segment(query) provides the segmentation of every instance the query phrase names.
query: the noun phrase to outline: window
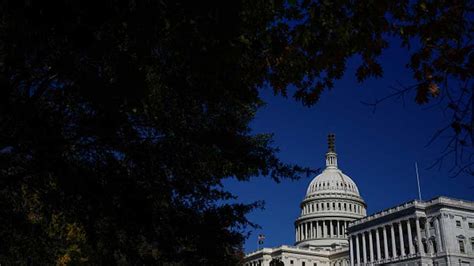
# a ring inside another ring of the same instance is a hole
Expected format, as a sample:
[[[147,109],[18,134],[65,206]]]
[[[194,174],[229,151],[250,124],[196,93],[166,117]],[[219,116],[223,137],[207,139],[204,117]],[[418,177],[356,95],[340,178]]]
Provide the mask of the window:
[[[462,240],[458,240],[459,245],[459,249],[461,253],[465,253],[464,241]]]
[[[471,238],[471,247],[474,252],[474,238]]]
[[[432,221],[429,222],[429,227],[432,228],[434,227],[434,222]]]
[[[461,221],[460,220],[456,220],[456,225],[457,227],[461,227]]]
[[[292,260],[290,260],[290,264],[292,264],[293,266],[294,262],[293,260]]]
[[[305,266],[305,262],[302,262],[302,266]]]
[[[473,222],[470,222],[468,223],[469,229],[474,229],[474,223]]]

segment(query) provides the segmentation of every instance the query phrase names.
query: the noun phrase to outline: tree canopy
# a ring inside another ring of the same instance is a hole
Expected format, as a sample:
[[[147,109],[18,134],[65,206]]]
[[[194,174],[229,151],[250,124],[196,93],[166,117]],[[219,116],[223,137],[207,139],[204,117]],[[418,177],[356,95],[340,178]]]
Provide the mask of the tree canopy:
[[[105,264],[152,264],[156,262],[185,265],[236,265],[244,238],[243,229],[250,224],[244,215],[258,205],[232,204],[225,202],[233,196],[221,188],[223,178],[243,180],[261,174],[279,178],[295,178],[306,169],[282,163],[277,157],[269,135],[252,134],[248,126],[261,102],[256,87],[263,82],[264,65],[259,60],[258,32],[264,30],[269,17],[261,13],[260,3],[202,3],[191,5],[182,2],[138,1],[58,1],[2,1],[1,7],[0,102],[0,178],[1,230],[0,261],[7,263],[61,264],[78,263]]]
[[[66,264],[82,263],[95,264],[233,265],[239,263],[245,228],[252,225],[245,215],[260,204],[228,203],[234,197],[222,187],[222,179],[233,178],[244,181],[255,175],[269,176],[277,181],[283,178],[297,178],[311,170],[280,161],[270,135],[254,134],[248,126],[262,102],[258,91],[269,86],[282,95],[290,94],[307,105],[316,104],[323,90],[334,87],[334,82],[345,73],[347,59],[358,54],[363,60],[356,74],[359,80],[384,74],[377,59],[388,46],[387,36],[399,36],[405,45],[415,47],[408,65],[418,83],[414,87],[417,103],[424,103],[447,94],[448,104],[456,116],[451,126],[456,134],[472,134],[472,111],[462,111],[471,106],[473,65],[472,42],[472,3],[465,1],[238,1],[205,2],[110,0],[93,2],[69,0],[35,1],[5,1],[0,4],[0,207],[0,261],[5,263]],[[449,87],[450,81],[461,81],[465,86]],[[462,98],[462,103],[450,99],[453,94]]]
[[[462,173],[473,175],[474,119],[474,2],[462,0],[449,1],[439,0],[427,1],[423,0],[413,1],[318,1],[304,0],[302,1],[289,1],[277,14],[271,30],[279,45],[269,65],[268,79],[276,92],[286,95],[289,87],[293,92],[293,96],[304,104],[310,106],[317,103],[323,90],[334,88],[334,83],[345,74],[348,60],[355,56],[361,57],[361,63],[356,72],[357,79],[361,82],[370,77],[383,77],[383,68],[378,59],[390,46],[389,38],[396,38],[400,40],[410,58],[405,66],[412,72],[414,84],[404,84],[394,92],[387,91],[387,96],[370,103],[374,108],[381,102],[391,97],[402,96],[412,93],[415,102],[422,105],[430,103],[440,105],[452,118],[447,124],[434,133],[429,143],[438,140],[440,136],[449,137],[447,142],[443,143],[442,154],[434,161],[434,165],[441,166],[443,161],[449,157],[455,175]]]

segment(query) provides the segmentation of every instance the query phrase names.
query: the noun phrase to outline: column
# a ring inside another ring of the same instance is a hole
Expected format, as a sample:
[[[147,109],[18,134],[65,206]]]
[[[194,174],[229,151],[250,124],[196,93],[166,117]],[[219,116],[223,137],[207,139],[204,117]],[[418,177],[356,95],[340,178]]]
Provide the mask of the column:
[[[336,224],[337,228],[336,233],[336,237],[339,238],[341,237],[339,220],[336,220]]]
[[[368,262],[367,260],[366,243],[366,239],[365,232],[364,232],[361,234],[362,238],[362,243],[363,259],[363,263],[367,263]]]
[[[317,238],[318,236],[317,227],[318,229],[318,221],[314,221],[314,238]]]
[[[296,226],[295,229],[295,237],[297,243],[299,241],[298,232],[298,226]]]
[[[304,240],[304,223],[302,223],[301,226],[301,240]]]
[[[301,226],[301,224],[298,224],[297,228],[298,230],[298,241],[301,241],[302,237]]]
[[[306,239],[310,239],[310,224],[308,221],[306,224],[306,237],[307,235]]]
[[[372,232],[373,231],[369,230],[369,248],[370,260],[368,260],[372,262],[376,260],[374,258],[373,245],[373,241]]]
[[[305,240],[306,236],[305,231],[305,224],[303,223],[301,224],[302,236],[302,240]]]
[[[322,221],[323,227],[323,237],[326,238],[327,238],[327,231],[326,220],[324,220]]]
[[[396,244],[395,239],[394,224],[390,224],[391,235],[392,251],[392,258],[393,258],[397,257]]]
[[[416,226],[417,242],[418,248],[420,255],[424,255],[424,249],[422,243],[422,239],[420,226],[420,222],[418,217],[416,217],[415,223],[416,221]]]
[[[346,231],[345,223],[346,225],[345,221],[343,221],[341,227],[342,227],[341,230],[341,237],[345,237]]]
[[[447,240],[446,237],[447,233],[446,222],[445,214],[441,213],[440,212],[439,220],[440,228],[440,232],[442,243],[443,249],[446,253],[448,250]]]
[[[309,231],[309,224],[307,221],[304,225],[305,235],[305,240],[309,239],[310,238]]]
[[[384,259],[388,259],[389,256],[388,251],[388,242],[386,228],[387,227],[383,226],[383,230],[384,246]]]
[[[301,226],[301,240],[304,240],[305,236],[304,229],[304,223],[302,223]]]
[[[349,243],[350,259],[350,265],[353,266],[354,266],[354,250],[353,245],[352,236],[349,236]]]
[[[300,224],[301,236],[301,240],[304,240],[304,223],[302,223]]]
[[[429,224],[428,217],[426,217],[425,224],[426,239],[427,253],[430,254],[432,253],[432,249],[430,243],[430,235]]]
[[[329,220],[330,237],[333,238],[334,236],[334,230],[333,221],[331,220]]]
[[[377,260],[381,260],[381,249],[380,242],[379,229],[377,228],[375,232],[376,232],[376,246],[377,256]]]
[[[307,222],[307,239],[311,239],[311,222]]]
[[[415,253],[413,243],[412,232],[411,227],[411,223],[409,218],[407,221],[408,240],[409,246],[409,254],[413,254]]]
[[[360,257],[359,242],[359,235],[356,235],[355,242],[356,240],[356,252],[357,264],[360,265],[361,263]]]
[[[302,223],[302,227],[303,235],[302,240],[305,240],[306,238],[306,224],[304,223]]]
[[[318,238],[322,238],[321,237],[322,232],[321,234],[322,229],[321,231],[320,221],[316,221],[316,233]]]
[[[313,238],[316,238],[316,223],[314,220],[312,223],[313,227],[312,225],[313,231]]]
[[[305,223],[303,224],[304,236],[304,240],[307,240],[308,238],[308,236],[307,223]]]
[[[404,242],[403,235],[403,230],[402,221],[400,221],[399,224],[399,233],[400,249],[400,254],[401,256],[405,256]]]
[[[435,227],[437,239],[438,252],[443,252],[443,247],[441,241],[441,234],[439,220],[441,216],[441,215],[437,217],[436,218],[434,222],[435,222]]]
[[[304,240],[305,239],[304,224],[305,223],[301,223],[301,240]]]

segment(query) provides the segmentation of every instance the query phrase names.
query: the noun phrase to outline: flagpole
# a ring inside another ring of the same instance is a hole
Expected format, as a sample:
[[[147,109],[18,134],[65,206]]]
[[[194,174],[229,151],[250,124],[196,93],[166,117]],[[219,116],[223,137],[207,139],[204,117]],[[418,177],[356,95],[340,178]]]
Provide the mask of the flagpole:
[[[259,250],[261,249],[261,245],[263,245],[263,240],[264,242],[265,236],[263,234],[259,234],[257,240],[258,241],[257,244],[257,249]]]
[[[257,239],[257,250],[260,250],[260,234]]]
[[[422,200],[421,191],[419,177],[417,162],[415,162],[415,167],[417,180],[418,190],[418,194],[420,202]]]

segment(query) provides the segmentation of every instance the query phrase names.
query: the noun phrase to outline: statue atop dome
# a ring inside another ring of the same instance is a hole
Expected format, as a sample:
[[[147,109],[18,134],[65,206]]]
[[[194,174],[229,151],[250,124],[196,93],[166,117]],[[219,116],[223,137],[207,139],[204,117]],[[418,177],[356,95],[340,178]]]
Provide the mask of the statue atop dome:
[[[335,151],[335,134],[331,133],[329,134],[328,135],[328,151],[326,154],[326,168],[329,169],[337,169],[337,155]]]
[[[332,152],[335,153],[335,134],[331,133],[329,134],[328,135],[328,152]]]

